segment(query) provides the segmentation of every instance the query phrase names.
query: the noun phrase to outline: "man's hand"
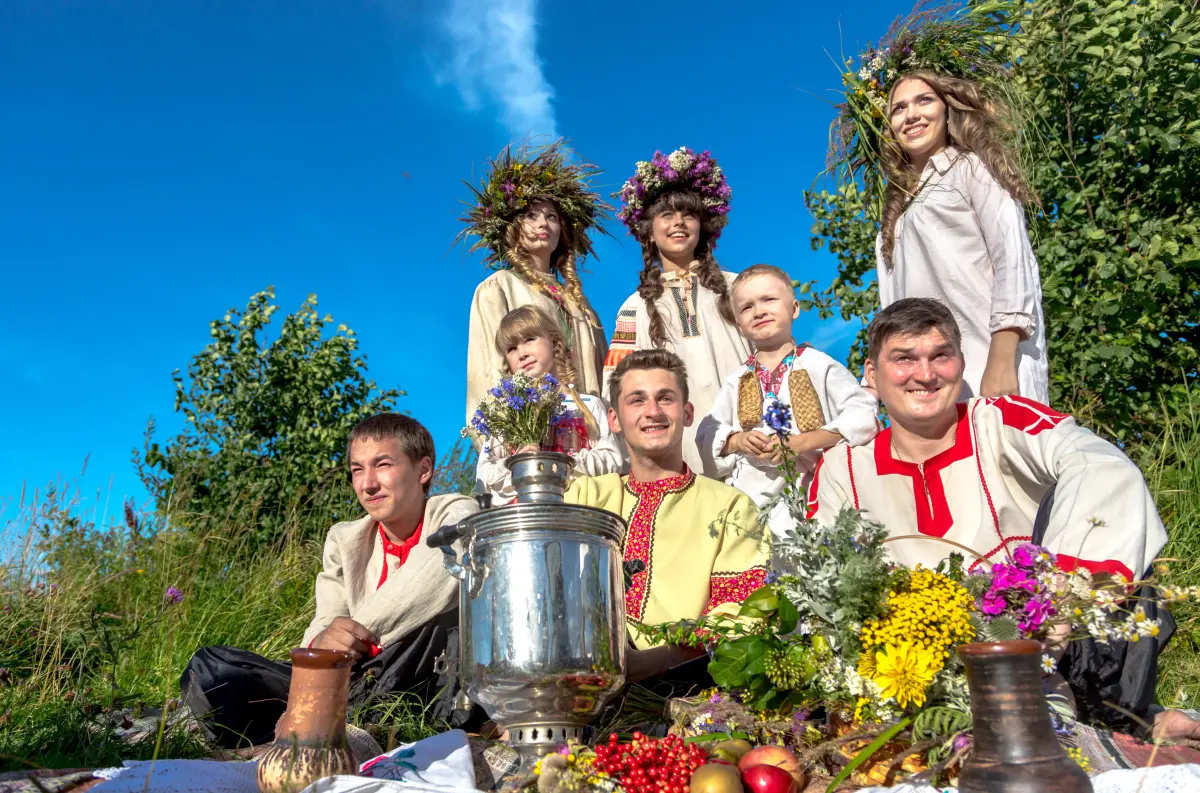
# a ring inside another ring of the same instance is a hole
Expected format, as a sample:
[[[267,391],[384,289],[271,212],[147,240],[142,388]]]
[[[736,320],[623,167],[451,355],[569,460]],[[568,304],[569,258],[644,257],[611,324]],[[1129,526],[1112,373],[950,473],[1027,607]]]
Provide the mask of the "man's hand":
[[[638,682],[662,674],[671,668],[704,655],[706,651],[701,648],[693,648],[673,646],[663,646],[644,650],[628,649],[627,654],[627,683]]]
[[[362,625],[349,617],[341,616],[335,618],[327,628],[317,635],[311,644],[311,648],[345,651],[351,653],[356,661],[364,655],[372,655],[374,647],[376,652],[380,642],[377,636]]]
[[[773,447],[776,442],[774,435],[769,436],[757,430],[753,430],[745,432],[740,432],[730,435],[725,444],[725,453],[736,452],[762,460],[770,460],[773,453]]]
[[[1017,348],[1022,336],[1017,330],[1007,329],[994,332],[989,349],[987,362],[981,379],[979,396],[988,397],[996,397],[1019,393],[1019,384],[1017,372]]]

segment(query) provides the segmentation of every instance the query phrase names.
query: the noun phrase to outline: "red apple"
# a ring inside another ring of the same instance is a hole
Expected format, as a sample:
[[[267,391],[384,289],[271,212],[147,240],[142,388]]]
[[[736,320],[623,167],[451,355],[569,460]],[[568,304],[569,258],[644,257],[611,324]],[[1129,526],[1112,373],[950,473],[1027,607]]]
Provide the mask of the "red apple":
[[[768,765],[780,768],[789,774],[797,784],[803,786],[807,776],[799,760],[795,754],[782,746],[762,746],[753,749],[744,755],[738,763],[738,769],[744,772],[751,767],[759,765]]]
[[[796,780],[786,771],[776,766],[761,764],[747,768],[743,771],[742,780],[747,790],[753,793],[797,793],[798,787]]]

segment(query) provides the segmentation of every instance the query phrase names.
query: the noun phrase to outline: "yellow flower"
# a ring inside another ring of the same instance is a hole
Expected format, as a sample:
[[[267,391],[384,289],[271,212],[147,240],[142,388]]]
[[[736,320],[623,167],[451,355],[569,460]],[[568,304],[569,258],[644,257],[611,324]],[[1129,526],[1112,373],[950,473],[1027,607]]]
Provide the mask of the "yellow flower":
[[[865,651],[860,654],[857,666],[857,670],[862,677],[870,679],[874,677],[876,673],[876,664],[875,653]]]
[[[911,703],[919,707],[924,704],[926,691],[940,665],[936,656],[926,648],[909,642],[903,642],[897,645],[889,645],[876,654],[876,673],[872,679],[880,688],[884,697],[894,698],[901,708],[905,708]]]
[[[859,697],[856,703],[852,721],[855,724],[859,724],[862,720],[862,716],[865,706],[869,704],[870,699],[865,697]]]

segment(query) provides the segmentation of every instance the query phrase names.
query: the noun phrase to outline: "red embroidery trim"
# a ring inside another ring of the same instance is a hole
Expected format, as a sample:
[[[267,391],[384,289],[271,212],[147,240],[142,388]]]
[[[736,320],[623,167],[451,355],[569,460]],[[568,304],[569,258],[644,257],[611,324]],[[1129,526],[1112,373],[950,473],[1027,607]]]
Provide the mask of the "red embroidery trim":
[[[853,468],[853,456],[851,447],[846,447],[847,466],[852,495],[855,510],[860,510],[859,498],[857,491]]]
[[[823,464],[826,458],[826,453],[819,458],[814,471],[813,477],[808,494],[806,518],[810,520],[814,518],[818,512],[819,506],[818,492],[819,490],[819,479]]]
[[[1005,545],[1006,541],[1004,534],[1001,530],[997,512],[994,505],[987,482],[982,469],[982,463],[980,455],[976,455],[977,469],[978,477],[983,490],[988,508],[992,517],[994,529],[1001,542],[1001,546]],[[971,410],[972,418],[971,426],[972,436],[975,432],[975,426],[974,415],[980,403],[976,402]],[[978,442],[976,439],[976,448],[978,448]]]
[[[1011,554],[1008,552],[1007,545],[1014,542],[1032,542],[1032,535],[1022,535],[1002,538],[1002,542],[983,555],[983,559],[975,559],[968,567],[968,571],[972,571],[985,560],[989,560],[996,553],[1001,550],[1005,550],[1006,554],[1011,557]]]
[[[626,615],[631,618],[639,621],[644,612],[646,597],[650,590],[653,557],[654,525],[657,513],[666,495],[685,491],[694,483],[696,475],[685,466],[685,471],[682,475],[652,482],[640,482],[628,476],[625,483],[627,490],[638,498],[631,514],[623,552],[623,561],[641,560],[645,565],[645,570],[633,575],[625,597]]]
[[[882,476],[895,474],[908,476],[912,480],[914,504],[918,531],[929,536],[943,537],[953,525],[954,519],[950,511],[939,472],[950,464],[969,458],[973,453],[973,441],[965,403],[957,405],[959,415],[955,445],[927,460],[922,467],[910,462],[897,459],[891,455],[891,427],[884,429],[875,439],[874,452],[877,473]]]
[[[1057,554],[1057,566],[1064,571],[1070,572],[1078,567],[1082,567],[1093,573],[1101,573],[1118,574],[1124,577],[1126,581],[1133,581],[1134,577],[1127,565],[1115,560],[1093,561]]]
[[[740,603],[751,593],[765,584],[767,573],[765,569],[756,567],[739,573],[712,572],[710,580],[710,598],[701,616],[709,614],[714,608],[725,603]]]
[[[1048,406],[1019,395],[1009,395],[997,398],[989,398],[981,401],[997,408],[1000,412],[1004,425],[1032,435],[1037,435],[1044,431],[1052,429],[1071,416],[1056,411]]]

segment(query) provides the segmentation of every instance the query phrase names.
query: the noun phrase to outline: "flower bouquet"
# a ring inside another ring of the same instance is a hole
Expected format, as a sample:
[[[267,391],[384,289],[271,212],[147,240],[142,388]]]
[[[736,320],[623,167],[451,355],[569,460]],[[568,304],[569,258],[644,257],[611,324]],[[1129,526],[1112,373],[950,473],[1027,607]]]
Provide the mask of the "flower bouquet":
[[[512,450],[531,445],[541,446],[546,439],[554,422],[564,410],[558,381],[550,373],[535,379],[521,371],[501,380],[499,384],[490,390],[480,403],[464,433],[480,440],[486,446],[504,446]]]

